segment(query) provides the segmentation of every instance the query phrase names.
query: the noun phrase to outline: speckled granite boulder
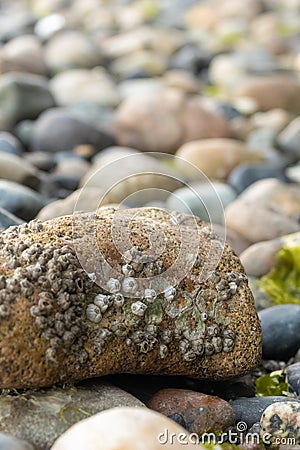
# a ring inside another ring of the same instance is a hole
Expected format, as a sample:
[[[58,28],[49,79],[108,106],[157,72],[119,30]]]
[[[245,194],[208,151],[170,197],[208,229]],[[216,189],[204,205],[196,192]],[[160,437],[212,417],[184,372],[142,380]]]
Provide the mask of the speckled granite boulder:
[[[237,256],[203,221],[192,216],[155,209],[137,209],[123,210],[105,209],[97,215],[81,214],[54,219],[44,223],[36,221],[6,230],[0,236],[0,388],[21,388],[46,386],[61,382],[69,382],[112,373],[129,373],[183,375],[205,379],[224,379],[244,374],[253,369],[259,361],[261,353],[261,330],[245,273]],[[126,244],[125,227],[128,232],[129,248],[125,251],[117,249]],[[153,243],[159,254],[152,254]]]

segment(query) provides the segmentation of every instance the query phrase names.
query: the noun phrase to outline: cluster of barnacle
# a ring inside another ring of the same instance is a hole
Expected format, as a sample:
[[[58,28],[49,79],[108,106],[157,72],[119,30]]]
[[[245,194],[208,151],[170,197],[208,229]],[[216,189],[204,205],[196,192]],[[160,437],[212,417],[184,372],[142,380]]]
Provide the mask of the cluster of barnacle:
[[[0,319],[9,317],[10,303],[16,301],[18,297],[25,297],[32,300],[37,296],[38,298],[31,307],[30,312],[43,337],[48,340],[50,345],[46,352],[46,361],[51,362],[56,361],[57,349],[59,348],[63,351],[76,350],[82,355],[82,351],[85,333],[87,326],[82,319],[82,304],[87,300],[84,285],[87,277],[84,271],[78,268],[78,264],[73,249],[69,246],[58,247],[50,243],[43,245],[30,237],[23,240],[17,239],[19,235],[42,231],[44,226],[37,221],[8,229],[5,236],[1,252],[8,269],[15,268],[11,277],[0,276]]]

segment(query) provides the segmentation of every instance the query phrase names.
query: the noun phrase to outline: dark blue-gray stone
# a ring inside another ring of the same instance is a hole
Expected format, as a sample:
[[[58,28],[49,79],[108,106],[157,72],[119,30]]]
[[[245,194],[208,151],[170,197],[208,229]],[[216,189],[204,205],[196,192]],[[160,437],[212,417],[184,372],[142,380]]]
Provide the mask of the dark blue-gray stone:
[[[267,407],[272,404],[278,402],[287,402],[291,400],[289,397],[277,396],[268,396],[264,397],[241,398],[233,401],[231,403],[236,415],[236,422],[245,422],[249,428],[254,424],[260,421],[262,414]],[[293,401],[299,401],[300,404],[300,400],[293,399]]]
[[[12,127],[19,121],[26,119],[34,119],[43,111],[54,106],[54,100],[48,88],[48,81],[46,78],[36,75],[25,73],[9,72],[2,75],[0,79],[0,111],[1,115],[5,121],[7,127]]]
[[[19,225],[23,223],[23,221],[17,217],[6,210],[0,207],[0,229],[5,229],[11,226]]]
[[[274,306],[259,312],[259,316],[262,328],[263,344],[263,359],[273,359],[286,361],[294,355],[300,347],[300,305],[292,304]]]
[[[41,208],[46,205],[47,201],[37,192],[27,187],[14,182],[9,181],[5,180],[0,180],[0,206],[9,212],[26,221],[28,221],[36,217],[36,215]]]
[[[300,397],[300,362],[287,366],[286,370],[288,382],[289,390],[291,393],[295,394]]]
[[[282,167],[263,164],[242,164],[233,170],[230,174],[228,179],[228,183],[233,187],[238,194],[242,193],[246,188],[257,181],[264,179],[271,178],[275,178],[284,182],[290,182],[289,178],[285,175],[285,171]]]
[[[34,126],[30,145],[30,149],[34,151],[39,151],[54,152],[66,150],[71,150],[77,146],[83,144],[89,144],[93,146],[99,151],[115,143],[114,138],[107,133],[80,119],[72,112],[65,108],[52,108],[40,115]]]

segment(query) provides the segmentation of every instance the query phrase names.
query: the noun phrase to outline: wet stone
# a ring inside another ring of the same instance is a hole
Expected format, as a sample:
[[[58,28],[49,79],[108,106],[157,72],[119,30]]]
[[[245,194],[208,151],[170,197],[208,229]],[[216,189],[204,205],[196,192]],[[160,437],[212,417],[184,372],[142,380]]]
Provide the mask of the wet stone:
[[[280,402],[286,402],[289,400],[287,397],[279,396],[268,396],[264,397],[243,398],[235,400],[231,403],[236,415],[236,422],[245,422],[249,429],[254,424],[260,422],[262,415],[266,408],[273,404],[277,404]],[[297,401],[300,407],[300,400]]]
[[[259,313],[263,335],[263,359],[274,359],[286,361],[291,357],[295,355],[300,346],[300,337],[299,333],[300,323],[300,305],[293,305],[281,305],[268,308]]]
[[[150,400],[148,404],[149,408],[161,413],[178,423],[192,433],[196,433],[200,435],[206,432],[216,433],[226,429],[235,424],[235,414],[231,406],[225,401],[217,397],[207,395],[190,390],[180,389],[164,389],[156,393]]]
[[[295,440],[294,444],[300,444],[300,403],[288,400],[285,402],[275,403],[267,407],[262,416],[260,423],[260,434],[270,433],[275,441],[276,438],[283,439],[288,439],[290,438]]]
[[[0,426],[2,431],[16,436],[29,442],[28,450],[32,450],[31,443],[37,449],[50,449],[55,440],[71,426],[78,422],[104,410],[118,406],[133,407],[142,407],[143,403],[128,393],[112,385],[95,381],[89,381],[76,386],[70,386],[63,388],[54,387],[48,390],[28,391],[22,394],[1,394],[0,399]],[[20,447],[11,447],[11,450],[27,450],[26,446]],[[2,442],[0,432],[0,449],[7,450],[1,446]]]

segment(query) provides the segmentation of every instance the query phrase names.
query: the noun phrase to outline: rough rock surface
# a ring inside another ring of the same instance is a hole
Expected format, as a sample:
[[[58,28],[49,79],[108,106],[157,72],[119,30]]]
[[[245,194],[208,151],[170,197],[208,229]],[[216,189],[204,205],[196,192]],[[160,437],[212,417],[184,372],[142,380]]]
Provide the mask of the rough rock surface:
[[[112,373],[174,374],[206,379],[224,379],[244,374],[256,366],[261,354],[261,330],[246,276],[238,258],[228,246],[200,219],[180,213],[170,215],[168,211],[143,208],[117,211],[108,208],[97,215],[81,214],[74,217],[66,216],[43,223],[36,221],[6,230],[0,236],[0,388],[20,388],[46,386],[61,382],[69,382]],[[121,254],[117,249],[126,244]],[[190,264],[191,269],[182,273]]]

